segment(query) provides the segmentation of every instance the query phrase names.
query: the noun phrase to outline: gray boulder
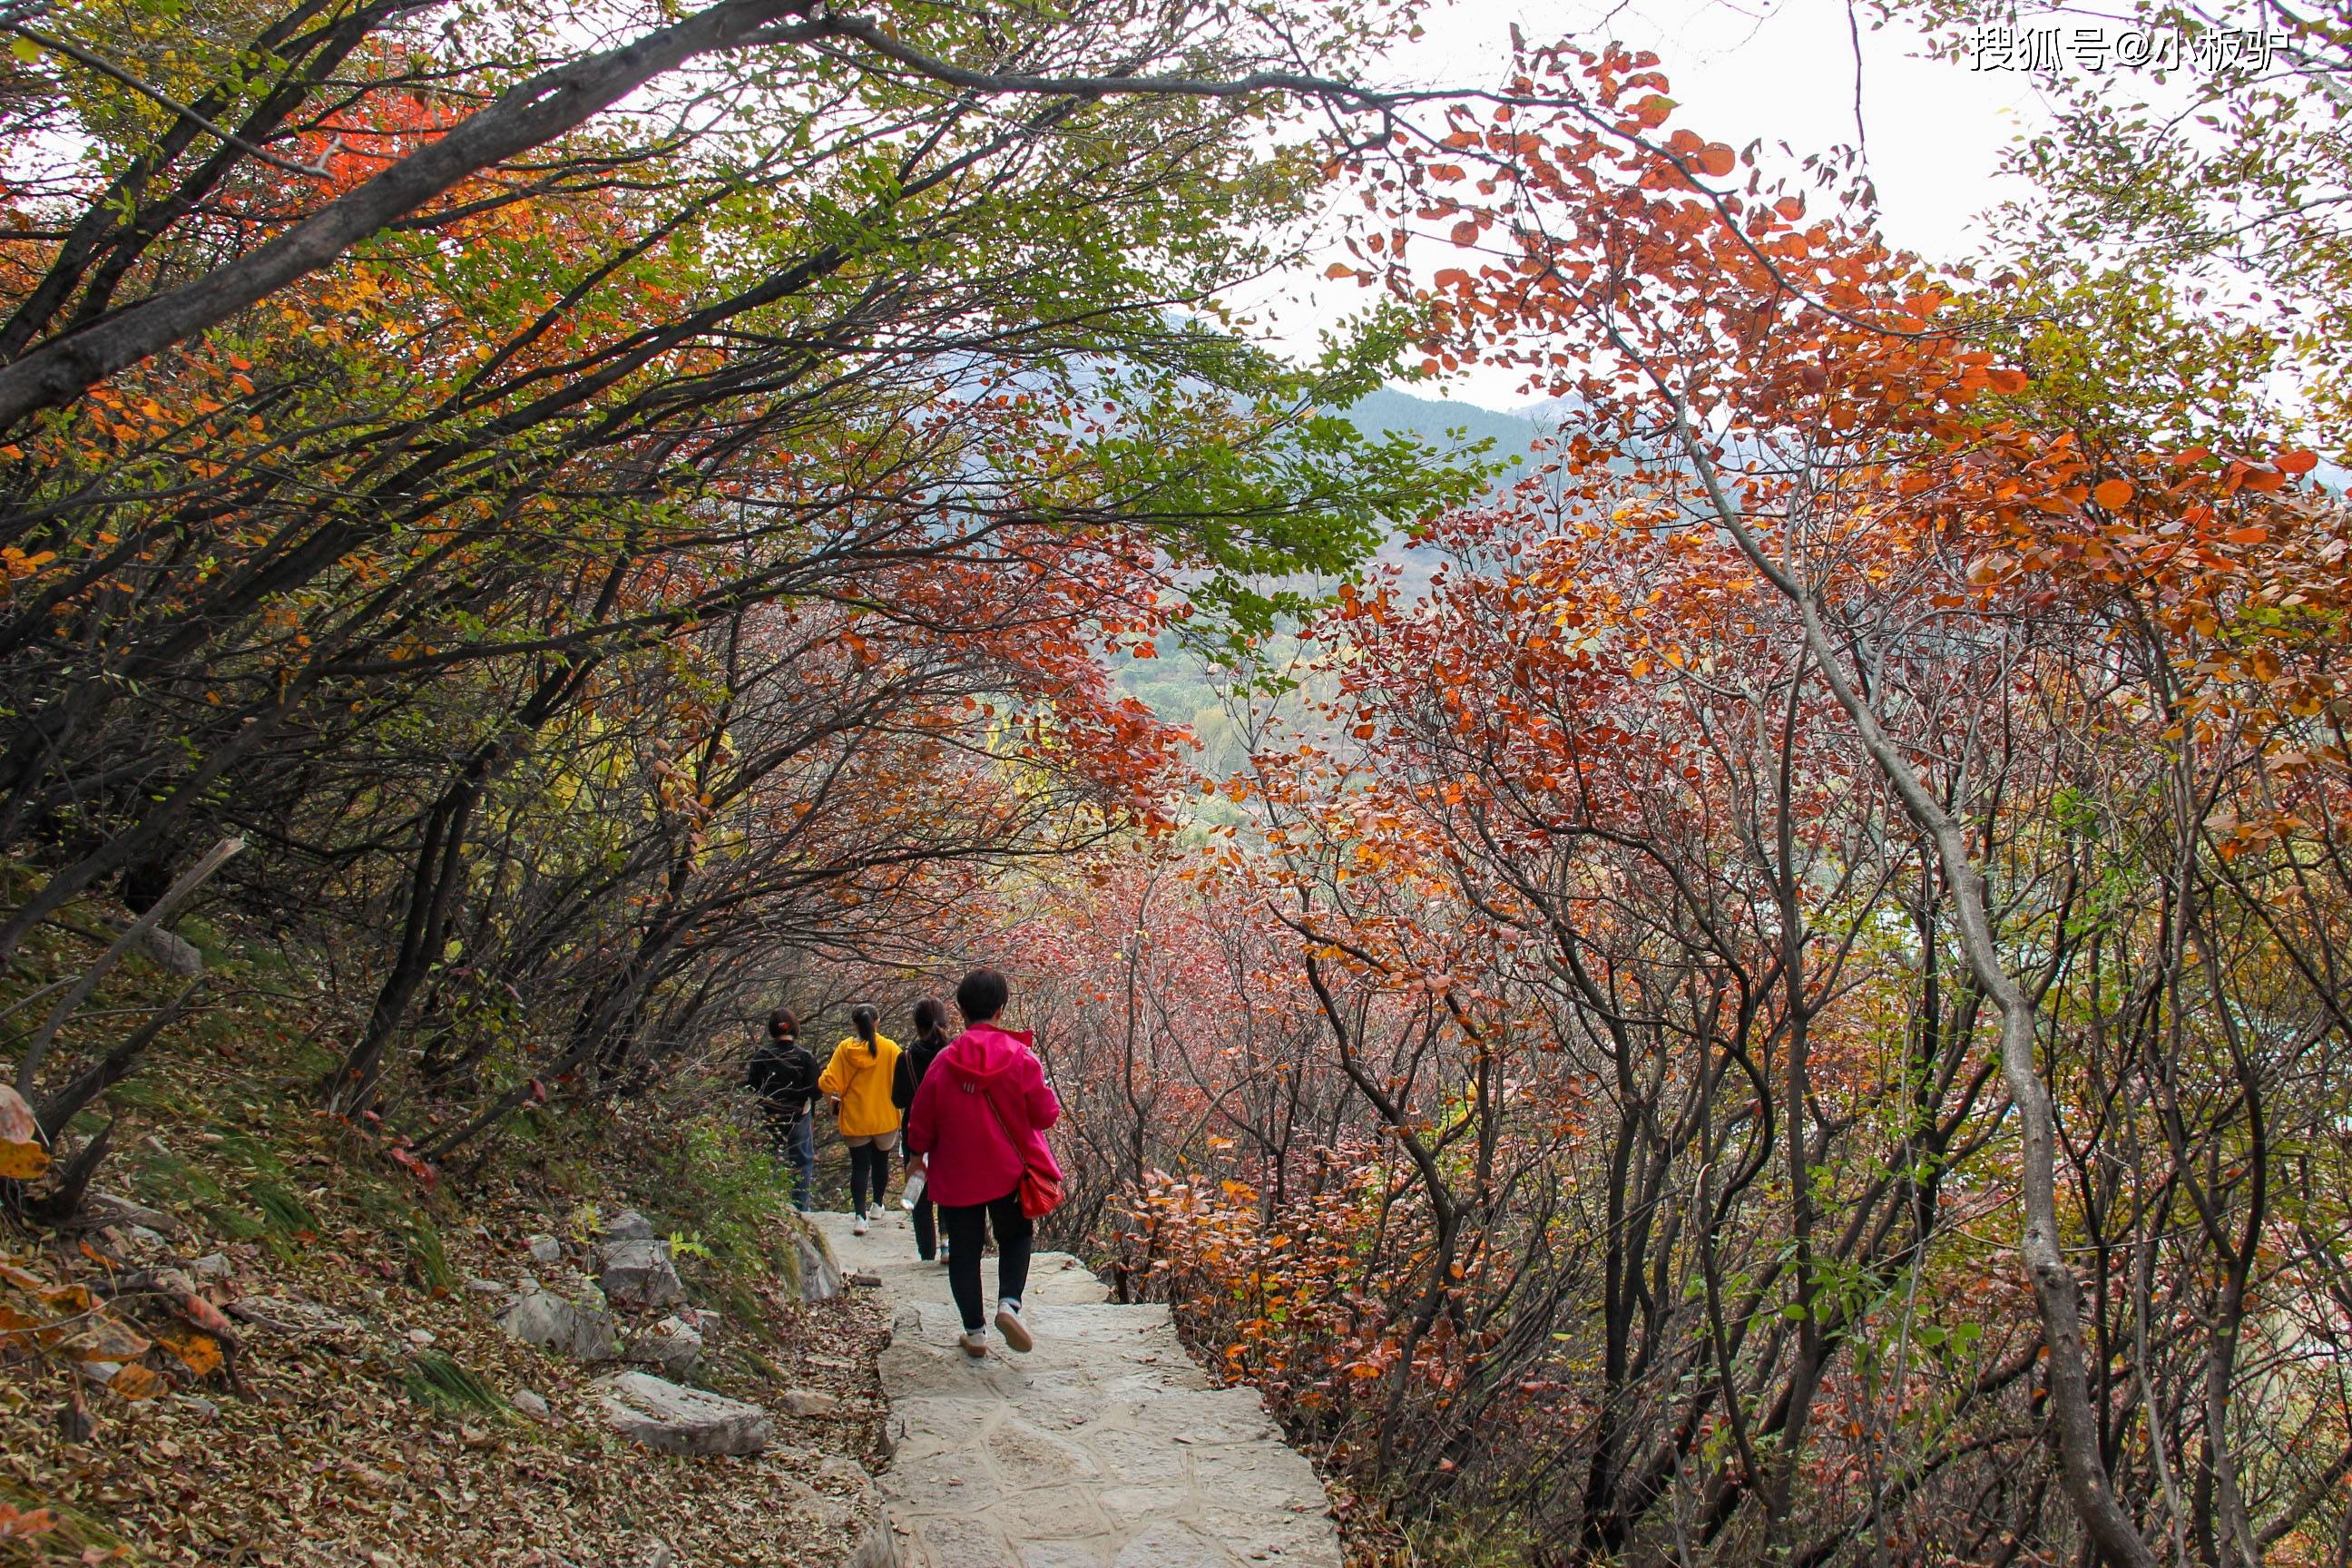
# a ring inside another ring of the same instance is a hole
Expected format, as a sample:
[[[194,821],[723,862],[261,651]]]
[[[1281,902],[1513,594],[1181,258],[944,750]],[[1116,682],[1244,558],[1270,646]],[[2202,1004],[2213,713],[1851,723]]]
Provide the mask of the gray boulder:
[[[658,1452],[701,1456],[757,1454],[766,1447],[772,1436],[771,1418],[759,1407],[699,1390],[681,1387],[646,1373],[625,1373],[601,1380],[595,1387],[612,1430]]]
[[[654,1239],[656,1235],[650,1222],[640,1213],[633,1209],[625,1209],[616,1214],[603,1227],[602,1239],[608,1243],[619,1241]]]
[[[804,1231],[794,1238],[800,1286],[803,1300],[810,1302],[830,1300],[841,1295],[845,1288],[841,1271],[819,1242]]]
[[[610,1301],[625,1308],[660,1308],[684,1300],[685,1290],[675,1267],[670,1243],[662,1239],[628,1237],[606,1240],[600,1249],[599,1283]]]
[[[204,973],[205,963],[201,952],[186,940],[170,931],[155,927],[148,930],[140,942],[141,948],[148,958],[170,973],[184,977],[194,977]]]
[[[700,1362],[705,1344],[700,1331],[678,1316],[666,1317],[638,1336],[629,1347],[629,1360],[656,1364],[665,1375],[673,1379],[689,1377]]]
[[[514,1298],[499,1315],[499,1325],[512,1337],[587,1363],[615,1359],[621,1353],[611,1314],[598,1304],[570,1301],[543,1289],[527,1289]]]
[[[551,1236],[541,1234],[530,1236],[526,1241],[526,1247],[534,1262],[543,1267],[554,1267],[562,1261],[562,1249],[559,1242]]]
[[[834,1415],[839,1413],[843,1403],[837,1395],[823,1391],[795,1388],[783,1392],[779,1402],[788,1414],[803,1417],[815,1417]]]

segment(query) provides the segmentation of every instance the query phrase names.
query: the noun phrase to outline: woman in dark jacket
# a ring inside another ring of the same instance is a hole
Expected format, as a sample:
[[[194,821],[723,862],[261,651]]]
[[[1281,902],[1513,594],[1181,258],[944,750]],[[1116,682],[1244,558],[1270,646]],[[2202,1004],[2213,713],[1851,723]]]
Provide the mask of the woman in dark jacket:
[[[944,1003],[928,997],[915,1005],[912,1015],[917,1037],[899,1057],[895,1068],[892,1093],[893,1103],[904,1113],[913,1103],[915,1095],[934,1058],[950,1041],[949,1015]],[[936,1207],[928,1194],[919,1196],[911,1210],[919,1258],[928,1262],[937,1255],[942,1263],[947,1261],[945,1250],[938,1247]]]
[[[777,1008],[769,1016],[768,1037],[756,1049],[747,1068],[747,1083],[758,1097],[774,1154],[792,1163],[795,1171],[794,1204],[799,1212],[809,1212],[813,1200],[815,1156],[813,1111],[817,1094],[818,1068],[812,1052],[798,1042],[796,1018],[788,1009]]]

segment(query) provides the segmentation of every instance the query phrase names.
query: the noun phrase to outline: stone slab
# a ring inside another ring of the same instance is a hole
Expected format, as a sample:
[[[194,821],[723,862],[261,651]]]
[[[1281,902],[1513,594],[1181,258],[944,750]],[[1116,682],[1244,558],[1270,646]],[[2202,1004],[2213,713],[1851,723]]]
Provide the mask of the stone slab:
[[[879,1485],[908,1568],[1235,1568],[1269,1562],[1306,1568],[1340,1568],[1340,1548],[1322,1486],[1306,1459],[1286,1445],[1253,1390],[1220,1389],[1182,1347],[1166,1306],[1113,1304],[1104,1285],[1076,1258],[1051,1252],[1034,1257],[1023,1311],[1037,1341],[1033,1354],[1012,1355],[992,1331],[990,1355],[974,1363],[955,1343],[961,1320],[950,1302],[945,1270],[916,1258],[910,1227],[894,1213],[857,1237],[845,1215],[812,1215],[843,1269],[877,1275],[893,1307],[893,1341],[881,1358],[882,1389],[891,1403],[896,1458]],[[992,1300],[993,1259],[982,1270]]]

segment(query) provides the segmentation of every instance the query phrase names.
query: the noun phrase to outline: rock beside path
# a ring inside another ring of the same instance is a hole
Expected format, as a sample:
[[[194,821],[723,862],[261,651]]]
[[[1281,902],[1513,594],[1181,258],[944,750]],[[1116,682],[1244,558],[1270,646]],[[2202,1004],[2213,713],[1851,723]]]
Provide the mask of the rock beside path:
[[[594,1304],[571,1301],[543,1289],[529,1289],[519,1294],[499,1315],[499,1326],[515,1338],[586,1363],[617,1359],[621,1350],[611,1312]]]
[[[804,1234],[796,1237],[795,1244],[801,1292],[805,1302],[818,1302],[830,1300],[841,1295],[845,1288],[841,1271],[819,1239]]]
[[[773,1426],[767,1414],[756,1406],[697,1389],[685,1388],[646,1373],[625,1373],[600,1381],[595,1386],[609,1426],[619,1434],[659,1452],[698,1456],[749,1455],[761,1452],[771,1441]]]
[[[656,1236],[649,1221],[635,1210],[624,1210],[604,1226],[599,1249],[599,1283],[609,1301],[625,1308],[649,1309],[671,1306],[685,1300],[684,1285],[677,1275],[670,1242]]]
[[[843,1403],[839,1396],[823,1391],[795,1388],[786,1390],[777,1401],[788,1415],[803,1417],[831,1416],[839,1413]]]
[[[690,1376],[701,1361],[705,1346],[701,1332],[679,1316],[669,1316],[659,1321],[636,1338],[629,1347],[629,1359],[656,1364],[666,1376],[674,1379]]]

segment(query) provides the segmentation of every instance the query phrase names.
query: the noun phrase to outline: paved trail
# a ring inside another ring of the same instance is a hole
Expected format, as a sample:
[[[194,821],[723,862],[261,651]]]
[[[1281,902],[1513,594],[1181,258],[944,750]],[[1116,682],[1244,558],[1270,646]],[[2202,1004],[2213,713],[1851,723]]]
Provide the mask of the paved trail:
[[[1012,1356],[992,1331],[988,1359],[971,1363],[954,1342],[959,1325],[943,1268],[916,1259],[910,1228],[894,1206],[868,1237],[853,1237],[847,1215],[816,1215],[844,1268],[879,1275],[894,1307],[894,1341],[881,1360],[881,1381],[900,1435],[894,1463],[879,1479],[906,1568],[1242,1568],[1250,1563],[1339,1568],[1340,1553],[1322,1489],[1307,1460],[1285,1443],[1251,1389],[1216,1389],[1180,1343],[1165,1306],[1109,1305],[1105,1287],[1073,1257],[1047,1252],[1035,1257],[1024,1311],[1038,1342],[1033,1354]],[[982,1270],[992,1312],[994,1258]]]

